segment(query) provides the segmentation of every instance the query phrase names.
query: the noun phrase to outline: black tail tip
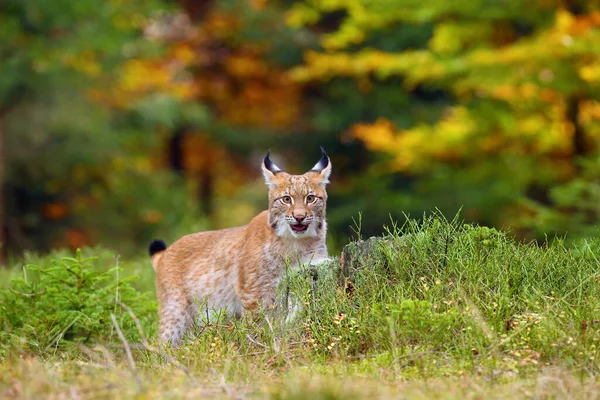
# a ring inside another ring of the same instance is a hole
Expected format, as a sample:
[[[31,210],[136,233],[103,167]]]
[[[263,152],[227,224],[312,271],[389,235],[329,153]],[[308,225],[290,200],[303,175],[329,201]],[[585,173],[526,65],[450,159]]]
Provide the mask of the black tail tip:
[[[149,255],[152,256],[157,253],[163,251],[167,249],[167,247],[164,241],[162,240],[155,240],[150,243],[149,248]]]

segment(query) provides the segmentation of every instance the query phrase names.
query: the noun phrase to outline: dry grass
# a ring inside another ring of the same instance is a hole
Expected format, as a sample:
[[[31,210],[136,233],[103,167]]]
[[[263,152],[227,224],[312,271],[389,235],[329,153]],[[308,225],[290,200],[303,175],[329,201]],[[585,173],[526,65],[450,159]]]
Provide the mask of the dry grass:
[[[544,369],[524,377],[516,376],[495,377],[479,375],[454,376],[445,378],[417,379],[406,378],[401,371],[381,370],[374,374],[361,374],[343,375],[343,365],[329,365],[335,372],[325,373],[312,372],[308,367],[300,366],[282,371],[260,371],[255,374],[231,380],[227,378],[227,371],[219,371],[209,368],[204,371],[194,371],[190,377],[180,370],[171,366],[141,369],[134,373],[126,367],[126,362],[100,364],[96,363],[66,361],[44,362],[37,358],[28,358],[1,365],[0,397],[8,399],[28,399],[37,398],[60,399],[108,398],[112,399],[187,398],[243,399],[262,398],[285,399],[347,399],[358,398],[381,399],[510,399],[521,398],[544,399],[595,399],[600,395],[600,386],[594,379],[577,377],[565,371],[557,369]]]

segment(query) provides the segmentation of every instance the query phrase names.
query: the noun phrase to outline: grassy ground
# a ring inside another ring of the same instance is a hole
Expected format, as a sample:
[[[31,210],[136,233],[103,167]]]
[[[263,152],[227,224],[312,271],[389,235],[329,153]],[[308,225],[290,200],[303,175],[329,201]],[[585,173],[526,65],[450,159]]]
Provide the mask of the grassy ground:
[[[177,349],[159,349],[154,339],[157,324],[153,297],[140,294],[152,287],[153,272],[147,261],[118,261],[121,271],[104,272],[118,262],[109,251],[96,249],[97,261],[85,261],[82,255],[60,261],[60,255],[29,260],[40,268],[29,268],[27,279],[14,282],[0,294],[0,319],[5,329],[0,335],[0,397],[112,398],[203,397],[232,398],[515,398],[596,398],[600,392],[597,382],[600,315],[599,253],[600,241],[590,240],[566,247],[559,241],[546,245],[516,244],[502,232],[433,218],[392,228],[387,236],[351,244],[333,263],[294,272],[280,285],[280,308],[269,311],[258,321],[224,319],[210,326],[197,327],[184,346]],[[285,322],[285,302],[302,303],[302,311],[293,322]],[[141,279],[130,283],[121,279],[135,273]]]
[[[454,376],[444,378],[408,379],[399,372],[382,371],[377,374],[366,375],[350,371],[336,372],[310,371],[308,367],[289,368],[285,371],[266,371],[263,365],[261,373],[229,380],[227,374],[215,370],[195,371],[190,379],[183,373],[168,367],[145,367],[134,373],[120,365],[112,369],[105,366],[63,362],[52,363],[31,359],[12,366],[2,366],[3,375],[10,375],[2,392],[2,398],[109,398],[114,399],[145,398],[261,398],[284,399],[351,399],[355,398],[384,399],[504,399],[508,398],[575,399],[597,398],[599,386],[592,378],[583,379],[560,370],[549,369],[525,376],[499,380],[495,380],[480,375]]]

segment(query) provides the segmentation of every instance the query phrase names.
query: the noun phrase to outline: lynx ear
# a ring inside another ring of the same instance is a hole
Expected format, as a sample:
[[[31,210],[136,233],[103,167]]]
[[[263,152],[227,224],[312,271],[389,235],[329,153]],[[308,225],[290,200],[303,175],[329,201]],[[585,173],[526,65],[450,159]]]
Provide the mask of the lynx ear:
[[[309,172],[315,172],[319,174],[321,180],[320,184],[324,185],[329,183],[329,178],[331,171],[331,164],[330,160],[325,151],[323,147],[321,147],[321,158]]]
[[[273,179],[276,174],[282,172],[280,168],[271,161],[269,157],[270,153],[270,149],[263,160],[262,165],[262,173],[268,186],[274,184]]]

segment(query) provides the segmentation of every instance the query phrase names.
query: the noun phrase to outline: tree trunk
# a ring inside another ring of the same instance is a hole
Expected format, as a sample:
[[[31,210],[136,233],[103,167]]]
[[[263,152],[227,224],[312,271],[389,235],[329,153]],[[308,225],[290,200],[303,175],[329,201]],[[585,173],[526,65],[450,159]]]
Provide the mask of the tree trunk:
[[[581,167],[577,160],[587,155],[588,149],[586,137],[584,129],[579,120],[580,106],[581,97],[577,96],[573,96],[567,99],[567,105],[566,116],[573,126],[573,139],[572,143],[573,153],[573,162],[577,171],[579,171]]]
[[[213,208],[213,176],[211,170],[207,166],[202,172],[200,178],[199,196],[200,204],[202,212],[208,216],[212,216]]]
[[[170,168],[179,175],[183,176],[185,172],[184,159],[184,144],[186,132],[186,129],[182,127],[178,127],[173,133],[170,140],[169,147],[169,160]]]
[[[5,143],[4,139],[3,122],[7,114],[24,99],[28,92],[28,87],[24,84],[18,84],[11,87],[5,101],[0,106],[0,266],[6,265],[8,231],[6,213],[5,189],[6,169]]]
[[[5,166],[4,147],[4,139],[2,127],[2,121],[0,118],[0,266],[5,265],[6,261],[6,249],[5,226],[5,219],[4,184],[4,178],[5,174],[4,170]]]

